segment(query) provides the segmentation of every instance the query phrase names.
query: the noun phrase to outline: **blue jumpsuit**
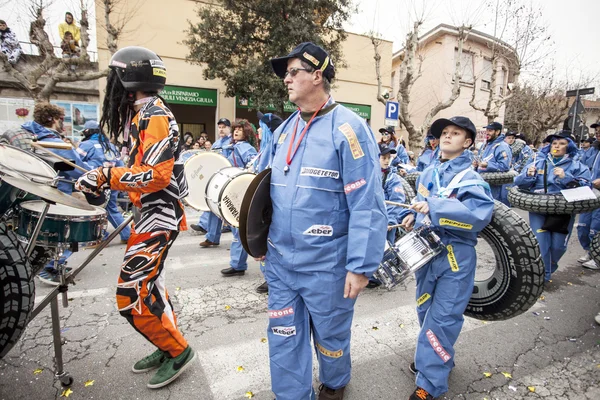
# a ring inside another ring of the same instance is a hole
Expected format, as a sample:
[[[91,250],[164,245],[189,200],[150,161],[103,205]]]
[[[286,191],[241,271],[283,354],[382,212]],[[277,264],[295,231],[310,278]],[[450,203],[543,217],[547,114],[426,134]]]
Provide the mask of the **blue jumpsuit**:
[[[569,139],[568,154],[558,160],[554,159],[549,153],[550,147],[542,149],[535,163],[536,171],[535,176],[527,176],[527,170],[534,163],[527,165],[515,179],[515,183],[520,189],[544,193],[544,168],[546,164],[547,176],[547,193],[559,193],[561,189],[565,189],[570,182],[575,181],[580,185],[590,186],[591,175],[589,169],[583,164],[572,159],[576,153],[577,149],[574,143]],[[568,228],[569,234],[548,231],[541,229],[547,215],[529,212],[530,225],[538,241],[545,267],[545,281],[551,280],[551,274],[557,270],[559,261],[566,251],[568,241],[574,221],[572,216]],[[559,178],[553,172],[554,167],[561,167],[565,173],[565,178]]]
[[[581,162],[586,165],[587,165],[590,170],[591,170],[595,161],[597,154],[598,156],[598,150],[594,147],[594,143],[589,149],[585,150],[581,158]]]
[[[336,105],[331,97],[319,115],[315,118],[287,169],[286,157],[296,122],[299,121],[295,141],[299,143],[299,137],[310,116],[299,119],[299,110],[292,114],[275,132],[271,182],[271,197],[273,204],[273,214],[268,237],[268,250],[266,256],[266,277],[269,289],[268,307],[269,319],[268,331],[272,388],[278,400],[314,399],[315,395],[312,385],[312,366],[311,333],[320,367],[320,381],[332,390],[348,385],[351,370],[350,347],[351,328],[355,299],[342,297],[348,271],[372,277],[383,255],[387,224],[377,146],[372,132],[363,120],[350,110]]]
[[[512,161],[511,165],[516,172],[521,172],[524,165],[528,163],[527,161],[532,154],[532,150],[526,144],[521,151],[517,154],[512,156]],[[513,187],[514,183],[502,184],[501,198],[501,202],[506,205],[510,207],[511,205],[508,199],[508,193],[512,187]],[[511,148],[511,155],[512,153],[512,145]]]
[[[233,238],[230,250],[230,267],[236,270],[246,270],[248,266],[247,261],[248,253],[244,250],[239,237],[239,228],[232,227]],[[233,149],[228,158],[233,166],[244,168],[246,165],[257,153],[256,149],[247,142],[245,140],[234,144]]]
[[[422,172],[429,166],[439,157],[439,146],[437,146],[435,150],[427,148],[419,157],[417,163],[417,171]]]
[[[384,197],[385,200],[400,203],[405,203],[406,199],[402,184],[397,174],[393,173],[389,168],[386,170],[382,170],[382,174]],[[408,211],[407,209],[397,206],[386,204],[388,225],[395,225],[402,222],[402,219]],[[394,245],[396,229],[387,232],[387,241]]]
[[[600,230],[600,209],[593,210],[595,211],[580,214],[577,226],[578,239],[582,247],[585,251],[589,251],[591,243],[594,237]],[[591,182],[600,178],[600,157],[595,157],[595,161],[592,167],[591,174]]]
[[[211,212],[204,212],[199,220],[199,225],[207,231],[206,239],[214,243],[220,243],[222,223],[221,219]],[[220,138],[213,143],[211,150],[220,151],[222,155],[228,158],[232,150],[231,142],[232,138],[231,136],[224,136],[226,137]]]
[[[511,166],[512,153],[509,145],[504,141],[505,135],[501,134],[493,142],[485,144],[483,149],[480,152],[480,160],[488,163],[487,168],[478,168],[478,172],[508,172]],[[490,185],[493,198],[499,201],[502,201],[501,191],[502,193],[502,185]]]
[[[482,180],[480,176],[470,168],[472,159],[465,152],[457,158],[430,166],[421,174],[416,183],[417,191],[417,201],[428,201],[431,226],[438,234],[445,246],[445,250],[416,272],[417,289],[416,293],[418,318],[421,328],[419,333],[415,355],[415,364],[417,371],[416,384],[436,398],[448,390],[448,376],[454,365],[454,346],[462,327],[464,319],[463,315],[473,290],[476,265],[476,253],[477,235],[492,219],[494,203],[488,184]],[[451,190],[450,184],[455,175],[469,169],[460,181],[459,187]],[[424,214],[417,214],[415,228],[424,225]],[[445,192],[439,190],[440,186],[449,190]]]
[[[108,139],[104,138],[106,142],[105,146],[108,146],[106,151],[100,141],[99,134],[93,134],[86,140],[82,141],[77,150],[81,156],[83,161],[87,162],[92,168],[103,167],[121,167],[125,165],[120,158],[120,154],[114,145],[108,142]],[[124,221],[122,214],[118,211],[117,204],[118,190],[111,191],[110,198],[106,207],[108,220],[115,229]],[[121,240],[128,240],[131,233],[131,228],[127,225],[120,233]]]

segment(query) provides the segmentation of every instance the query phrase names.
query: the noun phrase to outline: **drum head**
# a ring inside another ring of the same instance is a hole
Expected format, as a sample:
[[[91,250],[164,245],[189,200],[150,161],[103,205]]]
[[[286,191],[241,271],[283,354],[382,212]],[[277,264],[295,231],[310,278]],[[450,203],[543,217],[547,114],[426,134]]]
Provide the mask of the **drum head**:
[[[84,218],[88,217],[102,216],[106,215],[106,211],[99,207],[95,207],[91,210],[80,209],[60,204],[51,204],[48,211],[48,215],[59,216],[63,216],[67,218],[83,217]],[[28,210],[36,214],[41,214],[44,208],[46,203],[40,200],[35,200],[31,201],[27,201],[20,204],[21,208]]]
[[[45,183],[51,181],[57,175],[56,171],[40,158],[32,153],[12,146],[0,144],[0,167],[3,173],[13,177],[23,179],[23,175],[30,179],[40,183]]]
[[[216,172],[225,167],[231,167],[231,163],[224,156],[211,152],[195,154],[187,160],[184,165],[185,176],[188,184],[189,194],[184,200],[187,204],[196,209],[202,211],[210,211],[205,198],[206,188],[209,181]]]
[[[267,238],[273,210],[270,194],[271,169],[267,169],[256,175],[247,189],[243,199],[240,212],[239,229],[240,240],[245,250],[253,257],[258,257],[266,255],[267,251]]]
[[[223,189],[220,198],[220,208],[223,219],[229,224],[235,227],[239,227],[240,211],[245,193],[255,177],[255,174],[244,172],[234,177]]]

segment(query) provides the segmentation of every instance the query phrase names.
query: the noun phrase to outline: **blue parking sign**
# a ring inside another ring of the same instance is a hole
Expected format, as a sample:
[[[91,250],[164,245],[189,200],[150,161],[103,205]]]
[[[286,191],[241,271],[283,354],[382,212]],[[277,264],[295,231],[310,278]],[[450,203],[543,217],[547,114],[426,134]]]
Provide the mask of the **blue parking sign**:
[[[399,108],[399,104],[398,102],[394,102],[388,101],[387,103],[386,101],[385,114],[385,121],[386,125],[389,125],[398,126]]]

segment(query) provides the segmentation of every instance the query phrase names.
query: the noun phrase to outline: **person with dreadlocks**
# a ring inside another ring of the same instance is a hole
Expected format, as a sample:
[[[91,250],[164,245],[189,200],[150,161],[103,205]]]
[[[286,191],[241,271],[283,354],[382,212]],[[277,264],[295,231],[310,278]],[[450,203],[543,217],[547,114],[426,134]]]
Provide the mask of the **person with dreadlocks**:
[[[233,124],[233,141],[232,150],[228,157],[233,166],[241,168],[245,168],[257,154],[255,146],[256,139],[253,127],[247,120],[241,120]],[[221,270],[221,274],[225,277],[244,275],[248,267],[247,262],[248,253],[244,250],[240,241],[238,228],[232,227],[233,238],[230,251],[230,267],[225,269]]]
[[[90,120],[85,123],[83,131],[83,139],[76,151],[81,155],[82,160],[86,162],[94,168],[103,167],[123,167],[124,163],[120,158],[120,154],[115,145],[110,142],[100,129],[98,122],[94,120]],[[112,190],[106,208],[108,219],[111,225],[116,229],[124,220],[122,214],[118,211],[117,204],[118,190]],[[131,231],[128,225],[120,232],[121,242],[126,244],[129,239]]]
[[[157,348],[155,352],[135,363],[133,373],[140,373],[159,368],[146,386],[153,389],[165,386],[173,382],[190,364],[197,356],[177,327],[177,321],[165,285],[165,262],[170,248],[181,230],[187,230],[184,208],[181,199],[189,194],[183,166],[178,161],[181,146],[177,123],[165,100],[158,95],[166,83],[166,69],[162,60],[157,54],[145,48],[132,46],[121,49],[114,54],[109,64],[109,71],[100,127],[116,140],[122,137],[128,145],[129,161],[126,167],[100,167],[85,174],[77,182],[78,189],[90,193],[96,193],[106,187],[116,190],[125,190],[136,207],[141,210],[141,216],[132,230],[118,280],[116,296],[118,309],[131,325]]]

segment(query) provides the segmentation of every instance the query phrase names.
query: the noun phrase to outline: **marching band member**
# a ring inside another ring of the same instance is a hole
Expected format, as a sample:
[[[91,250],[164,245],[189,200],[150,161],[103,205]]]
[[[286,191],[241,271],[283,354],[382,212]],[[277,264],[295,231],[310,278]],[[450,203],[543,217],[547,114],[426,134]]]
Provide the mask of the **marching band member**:
[[[128,141],[129,161],[126,167],[100,167],[85,174],[77,180],[76,188],[89,193],[96,193],[104,187],[127,191],[134,205],[141,209],[141,219],[136,222],[128,243],[117,286],[117,306],[119,311],[133,327],[158,349],[133,365],[133,373],[140,373],[159,368],[146,386],[153,389],[165,386],[177,379],[197,356],[177,327],[177,321],[165,285],[165,263],[170,248],[181,230],[186,230],[185,212],[181,200],[189,193],[182,163],[176,163],[180,152],[178,125],[172,113],[158,94],[163,89],[166,82],[166,70],[160,57],[146,48],[132,46],[121,49],[114,54],[109,64],[109,71],[101,121],[101,127],[106,129],[115,140],[122,136]]]
[[[379,265],[384,250],[387,221],[375,138],[365,121],[352,111],[335,103],[329,92],[335,69],[326,51],[313,43],[301,43],[288,56],[270,60],[276,75],[283,79],[291,101],[300,107],[275,131],[270,192],[273,205],[273,214],[268,236],[268,249],[265,261],[268,286],[269,328],[268,332],[272,389],[278,400],[315,399],[312,382],[312,347],[316,349],[321,383],[318,400],[341,400],[351,372],[350,341],[352,320],[355,300]]]
[[[505,143],[502,131],[502,123],[494,122],[485,127],[487,137],[487,141],[480,153],[480,161],[474,161],[473,166],[480,172],[505,172],[509,171],[511,164],[511,151],[509,146]],[[502,185],[490,185],[494,199],[501,201],[501,195]]]
[[[233,125],[233,147],[228,158],[234,167],[245,168],[248,163],[258,154],[254,146],[255,140],[254,130],[250,123],[246,120],[241,120]],[[230,267],[225,269],[221,270],[221,274],[225,277],[244,275],[248,267],[247,262],[248,253],[244,250],[240,241],[238,228],[232,227],[233,238],[230,250]]]
[[[404,218],[403,223],[406,229],[418,228],[429,224],[438,234],[447,249],[416,271],[417,293],[417,311],[421,329],[419,333],[414,363],[409,367],[416,375],[417,388],[409,400],[432,400],[448,391],[448,376],[454,365],[454,346],[462,327],[464,319],[463,315],[472,293],[476,267],[476,253],[477,235],[492,219],[494,203],[489,186],[471,167],[471,160],[466,151],[474,142],[477,129],[467,117],[454,117],[450,119],[438,119],[431,126],[431,134],[440,140],[441,156],[439,162],[426,168],[416,181],[417,199],[411,207],[413,211]]]
[[[421,172],[439,158],[439,139],[434,137],[429,130],[424,140],[425,142],[425,147],[418,159],[417,166],[417,171]]]
[[[550,135],[544,141],[550,141],[551,145],[541,149],[536,161],[529,164],[524,169],[515,179],[515,185],[522,189],[543,193],[558,193],[563,189],[580,186],[590,186],[591,175],[589,169],[583,164],[573,159],[577,152],[577,148],[571,136],[569,131],[562,131],[556,134]],[[547,215],[529,212],[530,225],[538,241],[545,267],[545,280],[549,281],[552,275],[558,268],[558,262],[566,251],[568,242],[575,218],[570,215]]]

